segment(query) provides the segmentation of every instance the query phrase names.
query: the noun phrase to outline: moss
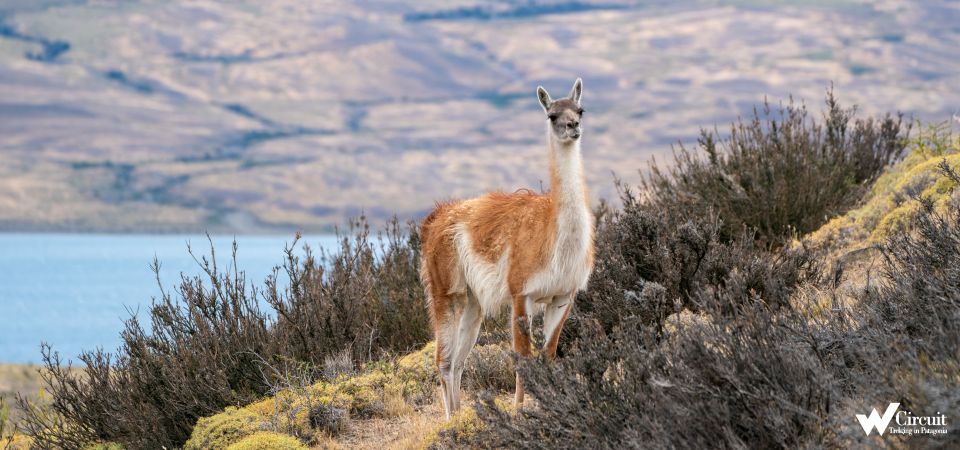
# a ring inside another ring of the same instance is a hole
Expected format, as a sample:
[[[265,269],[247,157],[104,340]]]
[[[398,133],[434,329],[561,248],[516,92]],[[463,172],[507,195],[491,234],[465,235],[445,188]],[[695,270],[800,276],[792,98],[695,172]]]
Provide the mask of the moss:
[[[208,418],[199,419],[190,439],[184,444],[184,450],[194,450],[223,449],[237,441],[262,429],[265,423],[262,417],[249,410],[229,407],[223,412]]]
[[[117,443],[107,442],[97,443],[88,445],[82,448],[84,450],[124,450],[123,446]]]
[[[422,450],[444,448],[457,448],[457,441],[474,435],[483,430],[482,422],[478,418],[474,409],[469,407],[462,409],[449,420],[440,425],[425,437],[415,448]]]
[[[263,418],[264,421],[268,421],[273,430],[280,431],[302,437],[312,436],[318,431],[334,434],[342,430],[345,426],[346,417],[340,417],[335,411],[348,411],[351,404],[351,399],[333,394],[331,386],[326,383],[318,383],[301,390],[296,391],[285,390],[272,397],[260,401],[243,408],[246,410]]]
[[[307,448],[302,442],[290,436],[273,432],[258,432],[248,436],[233,444],[226,448],[229,450],[306,450]]]

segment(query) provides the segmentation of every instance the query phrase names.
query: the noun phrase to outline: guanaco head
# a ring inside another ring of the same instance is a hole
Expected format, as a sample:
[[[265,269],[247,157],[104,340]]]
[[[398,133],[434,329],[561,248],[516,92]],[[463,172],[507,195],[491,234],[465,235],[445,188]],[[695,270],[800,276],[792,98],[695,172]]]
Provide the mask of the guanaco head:
[[[582,80],[578,77],[568,97],[557,100],[552,100],[549,94],[542,86],[538,86],[537,91],[538,98],[550,122],[550,128],[553,135],[561,142],[573,142],[580,138],[581,134],[580,122],[584,111],[581,106]]]

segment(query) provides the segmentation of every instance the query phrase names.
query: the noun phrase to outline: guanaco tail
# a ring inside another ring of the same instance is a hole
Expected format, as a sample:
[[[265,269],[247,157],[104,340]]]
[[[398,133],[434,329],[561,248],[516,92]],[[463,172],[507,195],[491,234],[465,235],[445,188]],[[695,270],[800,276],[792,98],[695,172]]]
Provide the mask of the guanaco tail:
[[[421,228],[422,244],[421,278],[427,295],[437,347],[436,358],[446,418],[459,409],[461,379],[467,357],[477,340],[483,317],[493,315],[510,301],[513,349],[522,356],[530,357],[532,320],[535,314],[543,314],[544,354],[555,359],[560,332],[571,311],[577,292],[585,288],[592,269],[594,256],[594,225],[583,174],[581,153],[582,81],[577,79],[568,97],[554,101],[543,87],[537,87],[537,96],[547,116],[547,141],[549,152],[550,191],[542,196],[525,189],[513,193],[493,192],[471,200],[440,202],[424,221]],[[521,405],[525,394],[519,373],[516,378],[515,404]]]

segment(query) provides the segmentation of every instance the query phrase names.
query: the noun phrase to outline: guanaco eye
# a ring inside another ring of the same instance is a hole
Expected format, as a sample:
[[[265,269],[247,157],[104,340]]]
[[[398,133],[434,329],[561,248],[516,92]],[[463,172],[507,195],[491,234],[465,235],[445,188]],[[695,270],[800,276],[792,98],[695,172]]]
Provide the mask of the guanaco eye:
[[[559,117],[557,114],[549,114],[548,116],[549,120],[554,121]]]
[[[580,110],[579,108],[578,114],[582,116],[584,114],[585,110],[581,108]]]

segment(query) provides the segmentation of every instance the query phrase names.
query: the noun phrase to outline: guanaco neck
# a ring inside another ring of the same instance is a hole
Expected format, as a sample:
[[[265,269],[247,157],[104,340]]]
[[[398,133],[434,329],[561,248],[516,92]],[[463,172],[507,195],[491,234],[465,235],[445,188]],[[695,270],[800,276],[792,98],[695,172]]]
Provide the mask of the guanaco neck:
[[[584,181],[580,143],[579,139],[572,142],[561,142],[554,135],[548,123],[548,139],[550,150],[549,158],[551,179],[550,188],[550,195],[557,207],[558,225],[562,227],[566,225],[583,226],[582,220],[574,220],[572,225],[569,219],[582,219],[589,216],[586,187]]]

